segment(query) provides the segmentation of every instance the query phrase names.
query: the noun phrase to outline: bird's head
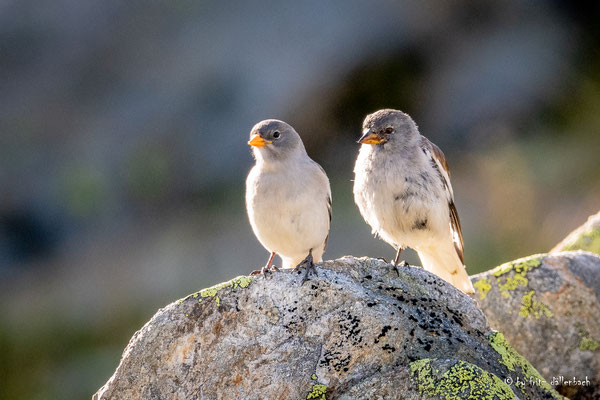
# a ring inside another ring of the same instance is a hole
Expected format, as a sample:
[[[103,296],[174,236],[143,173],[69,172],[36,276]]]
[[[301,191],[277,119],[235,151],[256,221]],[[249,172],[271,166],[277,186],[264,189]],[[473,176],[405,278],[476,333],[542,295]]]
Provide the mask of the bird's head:
[[[357,143],[369,145],[383,145],[387,143],[409,145],[418,139],[418,129],[415,123],[409,115],[400,111],[391,109],[383,109],[371,114],[367,115],[362,126],[362,135]]]
[[[269,119],[257,123],[251,130],[248,144],[253,147],[255,157],[267,160],[281,160],[291,156],[306,153],[299,135],[291,125],[279,120]]]

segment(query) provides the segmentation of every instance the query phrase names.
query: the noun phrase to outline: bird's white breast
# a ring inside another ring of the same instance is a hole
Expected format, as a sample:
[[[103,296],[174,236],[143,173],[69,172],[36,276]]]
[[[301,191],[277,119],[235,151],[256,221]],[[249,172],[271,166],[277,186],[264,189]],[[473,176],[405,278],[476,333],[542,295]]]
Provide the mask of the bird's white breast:
[[[414,158],[408,160],[392,154],[379,147],[362,145],[355,166],[354,198],[362,215],[372,228],[373,232],[392,245],[417,248],[431,241],[433,237],[448,230],[448,207],[442,194],[443,188],[435,170],[420,154],[414,154]],[[420,224],[424,224],[423,229],[418,229]]]
[[[246,201],[250,222],[255,233],[261,244],[270,251],[274,251],[285,257],[302,259],[307,255],[309,250],[323,246],[329,231],[329,214],[327,204],[327,200],[329,196],[329,183],[325,175],[315,162],[308,159],[293,165],[288,165],[284,167],[266,168],[262,165],[256,165],[251,171],[247,179]]]

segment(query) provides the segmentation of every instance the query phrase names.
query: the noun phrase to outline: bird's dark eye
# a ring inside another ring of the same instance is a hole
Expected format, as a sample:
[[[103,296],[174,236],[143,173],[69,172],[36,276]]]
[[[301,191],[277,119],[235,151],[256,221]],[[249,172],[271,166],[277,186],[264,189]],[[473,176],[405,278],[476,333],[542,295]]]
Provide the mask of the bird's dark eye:
[[[389,127],[385,129],[385,132],[389,134],[393,132],[395,130],[391,127]]]
[[[275,131],[274,133],[273,131],[272,137],[276,139],[280,137],[280,133],[279,131]]]

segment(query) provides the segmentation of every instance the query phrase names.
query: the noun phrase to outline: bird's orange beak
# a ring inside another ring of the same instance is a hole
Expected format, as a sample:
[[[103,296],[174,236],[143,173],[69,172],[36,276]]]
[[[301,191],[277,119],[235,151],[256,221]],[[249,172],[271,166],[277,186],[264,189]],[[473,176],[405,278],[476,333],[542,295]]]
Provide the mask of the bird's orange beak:
[[[368,128],[363,131],[363,134],[357,143],[364,144],[379,144],[385,141],[385,139],[377,134],[371,131]]]
[[[272,143],[272,141],[269,141],[264,139],[258,134],[254,134],[248,142],[250,146],[258,147],[262,147],[268,144]]]

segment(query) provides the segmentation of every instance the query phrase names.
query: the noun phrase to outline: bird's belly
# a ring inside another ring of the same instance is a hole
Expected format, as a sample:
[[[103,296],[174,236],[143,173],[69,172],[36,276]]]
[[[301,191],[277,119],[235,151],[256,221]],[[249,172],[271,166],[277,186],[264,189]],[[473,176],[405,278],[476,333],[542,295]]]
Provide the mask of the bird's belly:
[[[440,223],[443,219],[443,204],[439,204],[426,188],[418,186],[414,187],[407,185],[391,185],[383,182],[368,191],[369,195],[366,202],[367,220],[377,234],[388,243],[399,246],[416,248],[435,239],[444,228]]]
[[[302,254],[304,258],[308,251],[323,245],[329,230],[329,218],[326,207],[315,207],[314,198],[310,198],[310,203],[297,199],[292,200],[288,199],[284,208],[272,207],[277,202],[269,201],[262,201],[258,199],[254,202],[255,206],[250,218],[251,224],[258,239],[265,248],[285,256],[294,257]]]

